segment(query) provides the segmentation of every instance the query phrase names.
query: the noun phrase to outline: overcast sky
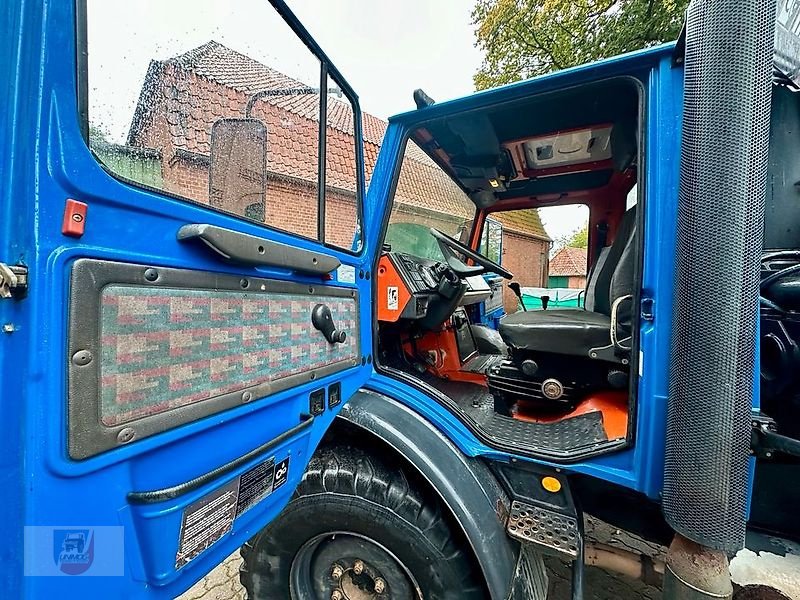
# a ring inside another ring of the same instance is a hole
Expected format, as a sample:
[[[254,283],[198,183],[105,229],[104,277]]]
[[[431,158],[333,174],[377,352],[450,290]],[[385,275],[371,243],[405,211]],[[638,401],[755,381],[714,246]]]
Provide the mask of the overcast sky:
[[[364,110],[382,118],[414,108],[411,92],[420,87],[436,100],[450,99],[472,93],[474,89],[472,79],[481,62],[481,53],[474,45],[473,26],[469,23],[473,0],[405,0],[398,2],[383,0],[289,0],[289,5],[348,79],[359,95]]]
[[[474,0],[405,0],[401,3],[382,0],[287,0],[289,5],[356,90],[364,110],[382,118],[414,108],[412,93],[414,89],[421,88],[437,101],[455,98],[474,92],[472,77],[481,64],[482,54],[474,45],[475,36],[470,14]],[[565,236],[581,228],[588,220],[588,210],[584,205],[540,210],[540,216],[549,235],[554,238]]]
[[[313,86],[318,85],[318,65],[265,0],[138,0],[134,2],[88,0],[89,99],[91,124],[98,126],[115,142],[123,144],[149,62],[153,59],[161,60],[181,54],[212,39]],[[474,28],[469,21],[473,0],[287,0],[289,5],[357,92],[363,110],[381,118],[414,108],[411,92],[419,86],[438,102],[474,92],[472,77],[481,64],[481,53],[474,45]],[[542,213],[548,233],[555,238],[581,227],[586,212],[563,208]]]

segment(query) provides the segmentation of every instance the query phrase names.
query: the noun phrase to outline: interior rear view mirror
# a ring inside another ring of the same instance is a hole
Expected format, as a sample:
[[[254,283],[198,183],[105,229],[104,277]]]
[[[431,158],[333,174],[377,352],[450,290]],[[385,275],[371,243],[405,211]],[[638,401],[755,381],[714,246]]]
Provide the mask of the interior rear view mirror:
[[[209,204],[262,223],[265,221],[266,175],[267,171],[267,129],[264,123],[256,119],[220,119],[213,124],[211,132],[211,156],[209,180]]]

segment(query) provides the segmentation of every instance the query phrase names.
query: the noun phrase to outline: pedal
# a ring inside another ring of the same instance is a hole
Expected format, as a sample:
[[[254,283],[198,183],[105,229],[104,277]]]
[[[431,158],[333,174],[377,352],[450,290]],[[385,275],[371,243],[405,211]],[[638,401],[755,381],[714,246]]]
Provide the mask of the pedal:
[[[552,510],[517,500],[513,500],[507,524],[507,529],[509,536],[522,542],[535,545],[542,551],[572,560],[577,559],[581,542],[577,519],[573,516],[568,516]]]

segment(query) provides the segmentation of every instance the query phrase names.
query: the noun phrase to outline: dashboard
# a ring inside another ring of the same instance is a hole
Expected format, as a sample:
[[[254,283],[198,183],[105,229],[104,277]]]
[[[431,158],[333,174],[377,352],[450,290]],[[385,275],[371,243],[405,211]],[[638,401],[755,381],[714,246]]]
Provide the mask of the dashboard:
[[[402,270],[411,281],[414,291],[422,292],[435,290],[439,284],[439,279],[447,268],[441,263],[437,263],[412,256],[412,255],[398,253],[394,255],[397,259]]]
[[[435,327],[449,317],[457,307],[483,301],[491,295],[491,289],[482,276],[478,275],[462,279],[448,266],[444,263],[403,253],[388,252],[381,257],[377,271],[378,285],[378,320],[386,322],[396,322],[402,320],[419,321],[422,326]]]

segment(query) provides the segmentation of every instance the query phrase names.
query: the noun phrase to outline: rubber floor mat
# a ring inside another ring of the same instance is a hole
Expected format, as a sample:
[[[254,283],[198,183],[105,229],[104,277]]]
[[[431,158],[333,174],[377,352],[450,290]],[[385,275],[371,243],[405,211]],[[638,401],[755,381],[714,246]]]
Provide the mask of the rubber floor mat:
[[[470,419],[478,431],[492,440],[504,444],[523,448],[530,451],[540,451],[565,457],[576,452],[583,451],[592,446],[608,441],[604,427],[602,413],[592,412],[549,423],[540,423],[523,421],[499,414],[494,411],[493,399],[487,388],[480,385],[442,380],[426,373],[422,374],[415,375],[450,398]]]

